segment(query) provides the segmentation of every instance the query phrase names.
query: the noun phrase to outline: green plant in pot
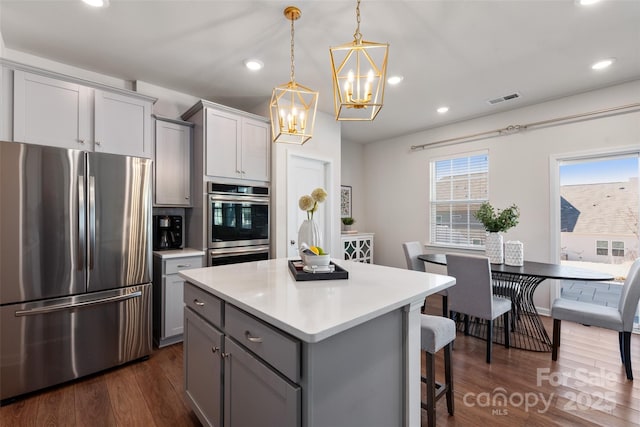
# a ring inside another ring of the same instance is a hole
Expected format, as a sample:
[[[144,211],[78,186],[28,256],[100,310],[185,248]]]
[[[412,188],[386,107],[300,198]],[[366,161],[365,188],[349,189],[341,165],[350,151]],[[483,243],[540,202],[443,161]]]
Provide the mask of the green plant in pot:
[[[482,223],[487,233],[485,244],[485,252],[491,263],[502,264],[504,260],[503,243],[503,237],[498,233],[504,232],[516,226],[519,221],[520,212],[518,207],[514,204],[507,208],[502,210],[494,208],[489,202],[484,202],[474,214],[475,218]]]
[[[345,217],[341,219],[343,226],[343,230],[346,231],[350,231],[352,227],[352,226],[356,221],[354,218],[350,217]]]

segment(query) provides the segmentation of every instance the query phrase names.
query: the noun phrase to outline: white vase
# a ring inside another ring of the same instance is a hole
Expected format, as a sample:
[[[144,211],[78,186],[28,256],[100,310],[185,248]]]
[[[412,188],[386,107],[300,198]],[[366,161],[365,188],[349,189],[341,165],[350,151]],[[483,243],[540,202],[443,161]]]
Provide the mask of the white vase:
[[[519,241],[507,241],[504,245],[504,261],[505,265],[516,266],[523,266],[524,261],[523,256],[523,243]]]
[[[309,247],[313,246],[322,247],[322,235],[319,227],[317,223],[312,219],[304,220],[299,229],[298,234],[298,248],[302,243],[306,243]]]
[[[486,234],[485,247],[485,254],[489,259],[490,263],[495,264],[502,264],[504,260],[503,241],[503,236],[498,233],[489,232]]]

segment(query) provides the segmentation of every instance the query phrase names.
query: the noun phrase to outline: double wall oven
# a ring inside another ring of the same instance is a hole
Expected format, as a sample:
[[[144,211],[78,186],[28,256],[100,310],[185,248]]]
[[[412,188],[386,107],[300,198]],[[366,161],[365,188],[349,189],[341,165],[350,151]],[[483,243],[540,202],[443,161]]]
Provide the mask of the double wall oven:
[[[208,230],[208,266],[213,266],[260,260],[265,260],[269,258],[269,187],[221,184],[209,182],[207,186],[208,190]]]

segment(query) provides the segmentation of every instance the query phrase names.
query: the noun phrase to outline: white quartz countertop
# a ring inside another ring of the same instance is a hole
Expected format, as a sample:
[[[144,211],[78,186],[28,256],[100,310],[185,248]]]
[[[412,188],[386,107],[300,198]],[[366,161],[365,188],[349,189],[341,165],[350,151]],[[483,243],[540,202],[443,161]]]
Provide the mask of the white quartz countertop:
[[[374,318],[414,302],[421,302],[427,296],[454,285],[456,281],[453,277],[390,267],[340,260],[331,260],[349,272],[349,279],[338,280],[296,281],[288,269],[288,260],[283,258],[271,260],[187,270],[179,272],[183,278],[206,291],[306,342],[317,342]]]
[[[159,257],[164,259],[175,258],[179,258],[193,256],[204,256],[206,251],[189,248],[185,248],[183,249],[179,249],[158,251],[154,251],[153,254],[155,257]]]

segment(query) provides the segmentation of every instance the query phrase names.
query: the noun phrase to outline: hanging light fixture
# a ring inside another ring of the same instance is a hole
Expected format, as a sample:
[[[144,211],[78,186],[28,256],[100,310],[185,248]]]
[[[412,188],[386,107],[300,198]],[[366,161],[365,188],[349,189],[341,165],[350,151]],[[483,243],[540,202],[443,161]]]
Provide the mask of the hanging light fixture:
[[[358,0],[356,10],[357,24],[353,42],[330,48],[336,120],[345,121],[373,121],[382,108],[383,103],[389,45],[385,43],[379,43],[364,41],[360,32],[360,0]]]
[[[318,98],[318,92],[299,84],[295,80],[294,55],[294,21],[300,18],[302,12],[296,7],[290,6],[284,9],[284,16],[291,21],[291,45],[290,51],[291,65],[290,82],[274,88],[270,105],[270,112],[273,141],[276,142],[298,144],[302,145],[312,137]]]

